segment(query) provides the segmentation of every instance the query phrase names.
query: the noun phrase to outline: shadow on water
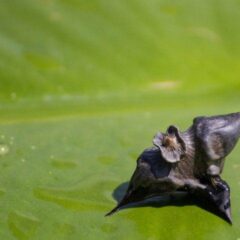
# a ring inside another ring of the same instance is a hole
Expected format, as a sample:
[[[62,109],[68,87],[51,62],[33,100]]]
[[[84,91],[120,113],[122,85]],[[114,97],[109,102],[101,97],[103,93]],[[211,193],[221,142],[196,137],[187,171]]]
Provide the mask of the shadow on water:
[[[157,208],[169,206],[175,206],[179,207],[186,206],[190,206],[194,205],[199,207],[204,210],[209,212],[217,216],[222,218],[228,222],[229,222],[221,212],[219,212],[217,208],[210,202],[203,198],[198,198],[195,196],[182,191],[181,192],[179,191],[180,192],[175,192],[167,195],[161,196],[156,196],[140,201],[132,202],[121,207],[116,211],[131,208],[136,208],[149,206],[152,207]],[[124,197],[126,193],[128,188],[129,182],[124,182],[115,188],[112,194],[113,198],[117,201],[118,205]],[[115,211],[111,211],[106,215],[113,215],[111,214],[116,212]]]

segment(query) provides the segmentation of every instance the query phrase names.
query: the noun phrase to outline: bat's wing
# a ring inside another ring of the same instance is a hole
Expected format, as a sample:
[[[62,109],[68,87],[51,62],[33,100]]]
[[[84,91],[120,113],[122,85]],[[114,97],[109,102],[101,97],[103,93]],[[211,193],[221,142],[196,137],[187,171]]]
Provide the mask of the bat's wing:
[[[203,189],[201,188],[196,189],[193,193],[194,196],[195,194],[196,200],[201,206],[202,206],[222,217],[226,220],[231,224],[232,222],[231,212],[230,193],[230,188],[226,182],[219,177],[218,176],[215,183],[215,187],[210,184],[206,184],[206,188]]]
[[[152,148],[147,149],[140,155],[137,161],[137,166],[130,180],[128,188],[125,194],[122,199],[114,209],[106,215],[110,215],[117,211],[121,208],[128,204],[137,203],[135,202],[141,201],[156,193],[152,191],[151,187],[155,185],[158,179],[162,179],[164,181],[167,177],[171,169],[171,164],[167,163],[163,158],[162,160],[161,154],[159,149],[155,147]],[[161,186],[165,187],[164,183]]]
[[[171,169],[171,165],[162,158],[159,149],[155,147],[147,149],[139,156],[139,157],[137,161],[137,166],[130,180],[129,185],[127,192],[127,193],[132,192],[136,192],[140,189],[144,189],[143,188],[147,189],[160,179],[165,179],[167,178],[169,174]]]
[[[210,160],[217,160],[222,159],[228,155],[232,150],[236,144],[240,136],[240,113],[234,113],[232,114],[225,115],[210,117],[201,117],[195,118],[193,124],[198,142],[201,144],[202,149]]]

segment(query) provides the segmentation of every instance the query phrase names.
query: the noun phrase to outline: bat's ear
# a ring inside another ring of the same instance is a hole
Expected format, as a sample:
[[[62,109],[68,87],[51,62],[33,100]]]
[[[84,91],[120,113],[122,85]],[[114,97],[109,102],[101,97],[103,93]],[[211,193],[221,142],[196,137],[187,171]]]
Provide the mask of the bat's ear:
[[[170,126],[167,130],[167,133],[165,134],[160,133],[160,132],[155,135],[153,139],[153,144],[159,148],[161,152],[162,156],[167,162],[174,163],[179,162],[184,154],[186,149],[185,144],[183,140],[180,136],[178,128],[174,126]]]
[[[159,147],[163,145],[164,136],[165,135],[160,132],[159,132],[154,136],[152,141],[155,146],[161,148]]]

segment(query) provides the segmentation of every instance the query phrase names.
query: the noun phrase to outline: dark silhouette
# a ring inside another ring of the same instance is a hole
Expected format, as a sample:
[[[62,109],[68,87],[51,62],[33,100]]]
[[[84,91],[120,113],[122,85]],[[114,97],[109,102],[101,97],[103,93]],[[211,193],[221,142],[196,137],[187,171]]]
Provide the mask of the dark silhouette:
[[[160,206],[162,206],[161,201],[168,196],[173,199],[178,192],[185,193],[192,200],[191,204],[195,203],[204,208],[221,216],[231,224],[230,189],[227,183],[219,177],[223,169],[225,157],[232,151],[240,136],[240,112],[231,114],[211,117],[199,117],[194,119],[193,124],[188,130],[181,132],[173,125],[168,128],[166,133],[159,133],[153,138],[154,147],[147,149],[138,157],[136,169],[131,179],[125,194],[115,208],[106,215],[110,215],[119,209],[127,205],[147,200],[158,197]],[[166,200],[165,203],[172,204]],[[209,205],[213,210],[209,210]]]

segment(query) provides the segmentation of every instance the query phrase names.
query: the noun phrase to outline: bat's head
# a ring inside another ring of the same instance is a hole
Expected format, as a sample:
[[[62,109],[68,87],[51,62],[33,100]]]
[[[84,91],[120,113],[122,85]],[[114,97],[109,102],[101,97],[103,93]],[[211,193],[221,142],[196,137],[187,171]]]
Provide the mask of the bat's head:
[[[167,162],[174,163],[180,161],[183,156],[184,156],[186,148],[185,142],[181,136],[181,134],[176,126],[170,125],[166,132],[167,133],[160,133],[162,132],[157,133],[153,139],[153,144],[159,148],[161,152],[162,156]]]

